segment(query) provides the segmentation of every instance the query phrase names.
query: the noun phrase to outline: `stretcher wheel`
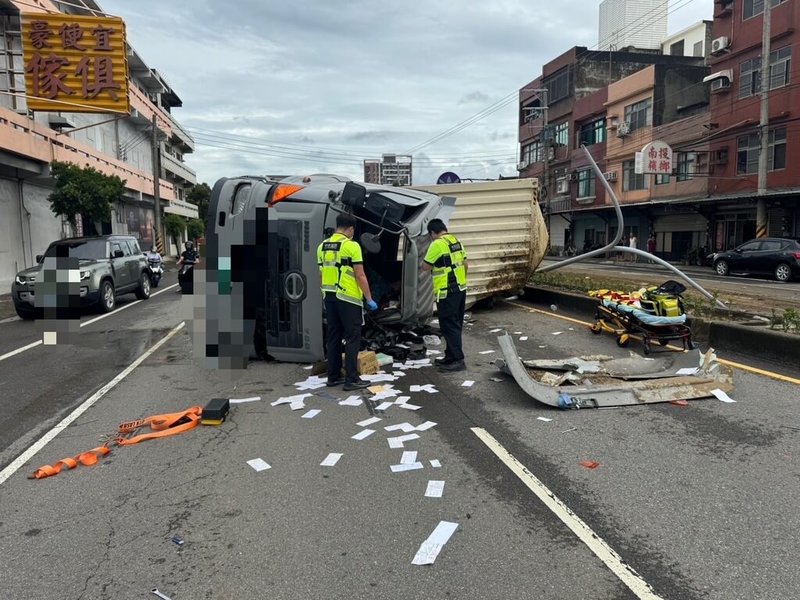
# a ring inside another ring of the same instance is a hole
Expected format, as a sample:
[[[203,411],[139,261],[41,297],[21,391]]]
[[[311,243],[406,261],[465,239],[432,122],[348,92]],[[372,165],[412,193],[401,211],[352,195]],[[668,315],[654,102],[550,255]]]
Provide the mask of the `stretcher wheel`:
[[[629,335],[627,334],[621,334],[617,339],[617,345],[620,347],[627,347],[629,343],[630,339]]]
[[[600,334],[602,330],[602,326],[599,322],[595,322],[590,328],[590,331],[594,334]]]

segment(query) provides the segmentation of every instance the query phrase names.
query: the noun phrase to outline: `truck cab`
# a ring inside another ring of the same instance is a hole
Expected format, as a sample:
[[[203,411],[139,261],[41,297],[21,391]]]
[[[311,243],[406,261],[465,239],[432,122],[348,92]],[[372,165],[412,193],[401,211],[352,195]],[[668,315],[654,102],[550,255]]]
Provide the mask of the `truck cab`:
[[[206,238],[206,265],[195,281],[198,302],[205,312],[202,332],[194,325],[195,346],[212,367],[245,368],[249,357],[256,356],[291,362],[313,362],[324,358],[324,313],[316,255],[318,245],[334,231],[337,213],[350,213],[358,220],[354,239],[361,244],[367,276],[379,311],[366,317],[369,325],[379,327],[414,328],[425,324],[433,314],[433,299],[430,273],[421,271],[421,262],[431,241],[425,225],[434,217],[447,221],[455,208],[455,199],[408,188],[359,184],[341,176],[323,174],[288,178],[251,177],[223,178],[214,185],[210,202]]]

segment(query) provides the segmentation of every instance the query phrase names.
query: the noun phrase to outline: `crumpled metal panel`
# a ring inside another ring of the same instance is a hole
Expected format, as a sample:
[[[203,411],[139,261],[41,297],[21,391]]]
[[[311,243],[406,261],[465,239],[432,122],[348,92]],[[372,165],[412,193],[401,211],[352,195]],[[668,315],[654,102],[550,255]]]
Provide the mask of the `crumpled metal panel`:
[[[733,377],[731,369],[720,364],[711,349],[704,354],[696,350],[683,353],[684,358],[667,365],[661,362],[654,366],[653,372],[648,374],[638,373],[624,375],[628,380],[614,378],[613,383],[609,383],[610,374],[585,374],[580,385],[567,385],[551,386],[538,382],[530,376],[525,365],[519,358],[511,336],[507,334],[497,337],[505,360],[495,361],[499,368],[512,376],[524,392],[539,402],[558,408],[595,408],[636,405],[713,397],[712,390],[733,391]],[[697,374],[680,376],[675,374],[680,368],[698,367]],[[626,370],[631,371],[631,365],[627,365]]]

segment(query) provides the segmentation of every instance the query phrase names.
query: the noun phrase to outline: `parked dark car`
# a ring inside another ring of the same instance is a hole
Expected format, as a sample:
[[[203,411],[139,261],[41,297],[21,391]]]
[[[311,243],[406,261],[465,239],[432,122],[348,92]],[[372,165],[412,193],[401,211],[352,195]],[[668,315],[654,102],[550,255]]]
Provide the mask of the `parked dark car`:
[[[795,277],[800,277],[800,239],[794,238],[776,238],[770,237],[751,240],[732,250],[724,252],[720,252],[713,255],[713,267],[717,274],[724,276],[733,273],[761,275],[769,275],[782,282],[788,281]]]

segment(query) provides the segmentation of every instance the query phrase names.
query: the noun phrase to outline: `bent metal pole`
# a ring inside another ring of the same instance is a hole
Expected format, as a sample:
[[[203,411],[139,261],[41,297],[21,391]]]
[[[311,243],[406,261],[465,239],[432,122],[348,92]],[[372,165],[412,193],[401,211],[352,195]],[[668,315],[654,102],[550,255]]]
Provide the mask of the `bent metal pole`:
[[[679,269],[664,260],[645,251],[625,246],[617,246],[622,237],[624,229],[624,220],[619,202],[614,192],[586,146],[581,145],[598,178],[602,183],[612,201],[619,224],[616,235],[612,241],[604,247],[539,268],[537,272],[545,272],[554,270],[610,251],[626,253],[644,257],[668,269],[681,278],[708,299],[714,300],[719,308],[727,308],[725,304]]]

